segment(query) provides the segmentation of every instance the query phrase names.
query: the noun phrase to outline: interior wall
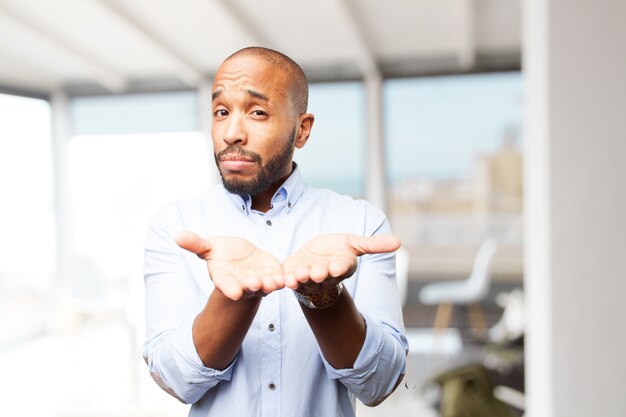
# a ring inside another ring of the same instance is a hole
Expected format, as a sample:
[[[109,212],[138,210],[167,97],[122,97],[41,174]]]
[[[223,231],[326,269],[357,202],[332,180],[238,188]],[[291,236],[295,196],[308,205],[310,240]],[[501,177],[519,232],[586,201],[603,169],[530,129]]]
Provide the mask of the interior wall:
[[[526,226],[526,283],[529,317],[527,348],[527,411],[529,416],[577,417],[626,415],[626,326],[623,321],[626,315],[626,186],[626,3],[622,0],[607,0],[598,2],[527,0],[525,6],[525,48],[524,53],[527,107]]]

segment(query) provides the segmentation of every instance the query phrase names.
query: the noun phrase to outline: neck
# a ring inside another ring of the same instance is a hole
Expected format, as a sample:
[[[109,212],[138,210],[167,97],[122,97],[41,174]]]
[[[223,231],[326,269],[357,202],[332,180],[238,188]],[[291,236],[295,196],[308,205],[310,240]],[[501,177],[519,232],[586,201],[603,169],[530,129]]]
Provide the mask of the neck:
[[[271,205],[271,201],[275,193],[291,174],[292,170],[290,172],[280,178],[279,180],[272,184],[259,194],[252,196],[251,209],[259,211],[265,213],[269,211]]]
[[[253,196],[252,198],[251,209],[259,211],[265,213],[270,210],[271,203],[271,199],[277,188],[269,194],[262,193],[256,196]]]

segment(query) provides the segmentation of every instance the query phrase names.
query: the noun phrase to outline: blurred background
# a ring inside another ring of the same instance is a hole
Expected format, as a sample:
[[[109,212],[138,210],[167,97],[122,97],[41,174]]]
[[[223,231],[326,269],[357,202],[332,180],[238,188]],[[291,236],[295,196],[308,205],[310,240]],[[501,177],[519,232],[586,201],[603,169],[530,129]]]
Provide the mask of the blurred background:
[[[311,83],[309,109],[317,117],[310,142],[294,156],[307,183],[369,200],[384,209],[404,248],[398,253],[398,276],[410,349],[404,384],[382,405],[373,409],[358,406],[359,416],[555,416],[625,416],[626,333],[621,319],[626,311],[620,296],[626,293],[626,191],[626,2],[614,0],[572,5],[567,2],[531,0],[396,0],[390,1],[326,0],[314,2],[267,0],[0,0],[0,371],[0,416],[183,416],[188,409],[154,385],[139,354],[144,335],[142,261],[144,236],[152,214],[165,203],[201,192],[218,181],[210,137],[210,80],[224,58],[244,46],[261,45],[282,51],[302,65]]]

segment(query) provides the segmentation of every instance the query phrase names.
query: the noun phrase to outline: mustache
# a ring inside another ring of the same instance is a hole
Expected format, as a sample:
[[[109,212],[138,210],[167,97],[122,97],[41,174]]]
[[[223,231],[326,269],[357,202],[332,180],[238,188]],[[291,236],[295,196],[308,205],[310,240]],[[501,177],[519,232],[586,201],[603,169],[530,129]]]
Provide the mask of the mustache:
[[[232,144],[215,155],[215,159],[219,162],[225,155],[230,155],[241,156],[246,158],[252,161],[260,164],[262,161],[260,155],[242,148],[242,146],[238,144]]]

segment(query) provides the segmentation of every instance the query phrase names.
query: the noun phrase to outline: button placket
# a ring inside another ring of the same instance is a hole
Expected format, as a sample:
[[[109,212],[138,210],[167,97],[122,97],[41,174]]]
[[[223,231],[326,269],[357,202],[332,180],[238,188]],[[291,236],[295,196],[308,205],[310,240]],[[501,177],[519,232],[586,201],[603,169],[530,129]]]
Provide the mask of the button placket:
[[[280,296],[279,292],[275,292],[266,296],[263,303],[262,308],[258,317],[264,323],[264,330],[265,334],[261,337],[262,361],[260,365],[262,381],[264,388],[262,391],[261,410],[261,416],[269,416],[280,415],[281,405],[278,399],[281,394],[281,373],[280,368],[282,352],[281,351],[281,337],[279,329],[280,311]]]

